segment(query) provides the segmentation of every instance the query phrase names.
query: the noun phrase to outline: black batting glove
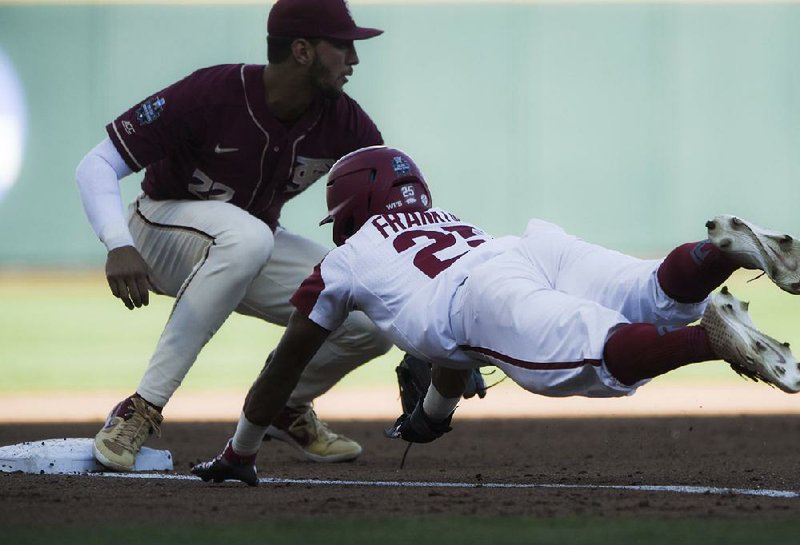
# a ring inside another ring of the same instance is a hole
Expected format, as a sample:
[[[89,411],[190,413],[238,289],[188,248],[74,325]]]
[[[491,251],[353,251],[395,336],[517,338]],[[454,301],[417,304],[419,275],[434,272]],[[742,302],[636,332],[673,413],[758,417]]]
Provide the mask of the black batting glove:
[[[385,435],[390,438],[399,438],[412,443],[427,443],[432,442],[451,430],[450,423],[452,419],[453,413],[443,420],[438,422],[430,419],[424,412],[423,407],[422,400],[420,400],[411,414],[403,414],[396,421],[393,427],[386,430]]]

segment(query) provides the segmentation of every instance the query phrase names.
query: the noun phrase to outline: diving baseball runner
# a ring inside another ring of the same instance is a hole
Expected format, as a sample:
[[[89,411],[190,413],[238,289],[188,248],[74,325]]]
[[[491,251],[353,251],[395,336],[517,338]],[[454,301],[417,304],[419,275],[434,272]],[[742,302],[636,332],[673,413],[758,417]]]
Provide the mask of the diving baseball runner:
[[[336,248],[327,255],[291,298],[296,310],[268,368],[257,379],[245,401],[244,414],[233,437],[219,456],[192,469],[203,480],[239,479],[251,485],[258,484],[254,462],[262,438],[305,366],[330,333],[338,329],[351,311],[361,309],[401,350],[434,364],[431,388],[410,414],[403,414],[387,434],[413,442],[431,442],[450,430],[450,423],[471,368],[494,364],[527,391],[548,396],[612,397],[629,395],[656,376],[695,362],[725,358],[737,372],[793,393],[800,390],[800,369],[788,346],[755,329],[742,304],[725,289],[710,296],[739,266],[763,270],[784,291],[800,295],[800,243],[783,233],[766,230],[733,216],[719,216],[706,224],[710,239],[680,245],[663,259],[642,260],[583,241],[551,223],[533,218],[521,237],[493,238],[480,228],[443,209],[432,207],[427,183],[412,159],[399,150],[380,146],[355,151],[337,162],[329,175],[327,197]],[[701,318],[700,325],[687,325]]]

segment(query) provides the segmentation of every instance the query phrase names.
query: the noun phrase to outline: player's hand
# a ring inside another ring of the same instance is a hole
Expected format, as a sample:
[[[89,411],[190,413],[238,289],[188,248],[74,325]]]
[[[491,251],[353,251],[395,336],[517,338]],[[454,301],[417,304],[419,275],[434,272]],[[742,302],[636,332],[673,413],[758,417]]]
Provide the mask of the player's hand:
[[[149,278],[150,269],[136,248],[132,246],[124,246],[111,250],[108,254],[105,270],[108,283],[113,295],[121,300],[129,310],[148,305],[149,301],[149,290],[152,285]]]
[[[441,421],[435,421],[426,415],[423,408],[422,400],[420,400],[411,414],[404,414],[399,417],[393,426],[385,431],[385,436],[389,438],[400,438],[409,442],[420,443],[427,443],[432,442],[451,430],[450,424],[452,419],[452,413],[445,419]]]

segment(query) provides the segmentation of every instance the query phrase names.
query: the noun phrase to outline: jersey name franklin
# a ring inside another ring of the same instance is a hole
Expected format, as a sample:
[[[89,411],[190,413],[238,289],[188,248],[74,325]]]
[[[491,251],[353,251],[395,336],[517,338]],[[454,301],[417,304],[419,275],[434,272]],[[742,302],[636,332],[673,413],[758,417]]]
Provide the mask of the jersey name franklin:
[[[384,238],[388,238],[393,233],[398,233],[409,228],[432,224],[436,224],[448,222],[456,222],[460,221],[457,217],[447,212],[439,210],[433,210],[421,212],[403,212],[384,214],[373,218],[371,222],[374,227],[379,231]]]

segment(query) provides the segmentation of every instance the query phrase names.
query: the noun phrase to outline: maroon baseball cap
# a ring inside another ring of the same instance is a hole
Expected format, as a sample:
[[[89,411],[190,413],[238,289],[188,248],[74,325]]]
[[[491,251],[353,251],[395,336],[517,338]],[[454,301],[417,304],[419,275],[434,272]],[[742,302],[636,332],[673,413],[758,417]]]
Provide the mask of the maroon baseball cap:
[[[273,6],[269,14],[267,27],[269,36],[292,38],[326,38],[342,40],[361,40],[371,38],[384,33],[380,29],[358,27],[351,14],[347,0],[277,0]]]

